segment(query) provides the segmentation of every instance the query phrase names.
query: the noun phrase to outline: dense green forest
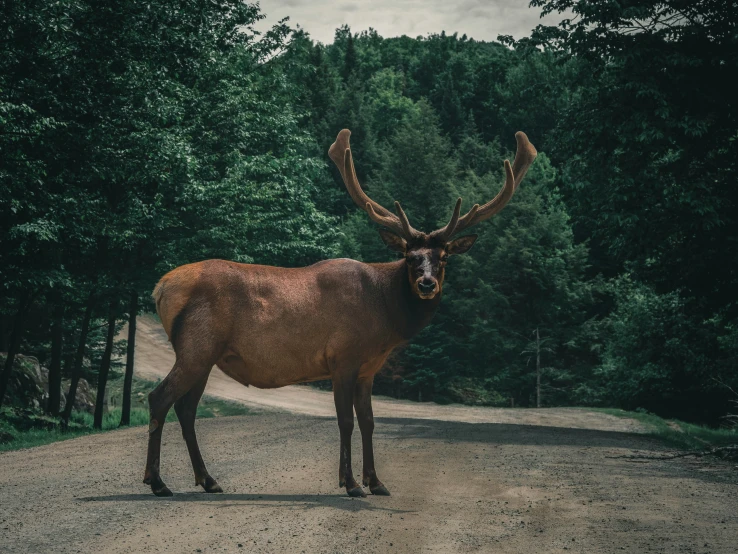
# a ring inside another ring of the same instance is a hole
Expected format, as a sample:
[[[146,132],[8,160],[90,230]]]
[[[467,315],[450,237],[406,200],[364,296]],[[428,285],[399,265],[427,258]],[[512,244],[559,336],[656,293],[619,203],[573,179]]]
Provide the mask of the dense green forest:
[[[48,369],[52,392],[63,377],[92,379],[103,395],[110,371],[132,374],[133,364],[117,368],[114,354],[125,354],[126,342],[113,340],[122,323],[151,308],[150,293],[160,275],[179,265],[212,257],[294,267],[341,255],[371,262],[393,259],[364,212],[355,207],[325,153],[340,129],[350,127],[358,176],[370,196],[386,206],[399,199],[416,227],[428,231],[446,223],[457,195],[466,207],[489,200],[503,184],[503,160],[514,155],[514,132],[524,130],[541,153],[520,189],[502,213],[479,227],[480,238],[468,255],[450,261],[443,304],[431,326],[392,358],[375,383],[375,392],[414,399],[502,406],[536,406],[539,371],[541,405],[615,406],[719,425],[738,389],[738,186],[738,97],[733,81],[738,69],[738,20],[734,4],[707,0],[532,0],[531,9],[576,14],[556,27],[539,26],[528,38],[481,42],[456,34],[385,38],[377,31],[336,30],[334,43],[322,45],[287,20],[260,34],[253,27],[263,16],[257,6],[233,0],[182,3],[64,0],[55,3],[3,1],[0,42],[0,351],[7,352],[0,380],[1,403],[19,353],[35,355]],[[46,408],[51,415],[60,413],[59,395],[51,393]]]

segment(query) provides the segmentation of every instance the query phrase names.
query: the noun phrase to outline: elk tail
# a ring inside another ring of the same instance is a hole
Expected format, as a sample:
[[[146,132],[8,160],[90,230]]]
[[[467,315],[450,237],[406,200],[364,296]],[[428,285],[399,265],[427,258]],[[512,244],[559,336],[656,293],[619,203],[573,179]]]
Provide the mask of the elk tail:
[[[164,286],[164,281],[163,279],[158,282],[153,291],[152,296],[155,302],[157,314],[161,320],[162,316],[161,303],[163,298]]]

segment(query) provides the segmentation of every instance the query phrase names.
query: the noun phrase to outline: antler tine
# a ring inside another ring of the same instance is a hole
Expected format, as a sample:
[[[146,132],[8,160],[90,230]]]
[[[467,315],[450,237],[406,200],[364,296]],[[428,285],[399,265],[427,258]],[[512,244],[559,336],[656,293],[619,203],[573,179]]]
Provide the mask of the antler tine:
[[[444,227],[433,233],[435,235],[446,239],[450,238],[453,234],[457,226],[459,219],[460,211],[462,202],[462,198],[458,198],[451,219],[448,224]],[[477,208],[478,210],[478,205],[475,205]]]
[[[407,216],[398,201],[395,201],[395,207],[400,223],[402,227],[403,231],[407,237],[411,237],[418,233],[414,230],[409,223]]]
[[[520,184],[537,155],[537,151],[523,132],[516,132],[517,150],[513,166],[506,159],[504,164],[506,176],[505,184],[500,192],[489,202],[481,206],[475,205],[468,213],[461,217],[452,234],[458,233],[472,226],[493,216],[501,211],[509,201]]]
[[[520,131],[515,134],[517,146],[516,154],[512,168],[515,179],[515,188],[517,188],[525,176],[528,169],[537,156],[537,151],[524,132]]]
[[[371,219],[377,223],[386,227],[393,231],[407,240],[414,236],[414,231],[410,226],[403,211],[403,221],[379,204],[370,199],[363,191],[359,184],[354,171],[350,150],[347,148],[345,158],[345,172],[350,175],[353,174],[353,179],[350,187],[348,179],[344,180],[352,198],[356,204],[360,206],[359,201],[365,201],[363,207]]]
[[[399,210],[400,218],[367,196],[361,187],[355,172],[349,140],[351,132],[347,129],[343,129],[338,135],[335,142],[331,146],[328,152],[329,156],[338,168],[350,196],[356,204],[367,212],[371,219],[397,233],[407,239],[412,237],[418,233],[411,227],[407,218],[401,208]]]
[[[461,217],[455,229],[454,234],[458,233],[472,226],[493,216],[501,210],[513,196],[515,189],[515,181],[511,165],[506,159],[504,163],[506,175],[506,181],[501,191],[491,200],[487,203],[479,207],[472,214],[472,210]]]
[[[409,238],[410,235],[405,235],[405,231],[399,219],[391,213],[390,216],[385,216],[377,213],[371,203],[367,202],[365,206],[365,209],[370,218],[377,223],[388,228],[389,229],[404,238]]]

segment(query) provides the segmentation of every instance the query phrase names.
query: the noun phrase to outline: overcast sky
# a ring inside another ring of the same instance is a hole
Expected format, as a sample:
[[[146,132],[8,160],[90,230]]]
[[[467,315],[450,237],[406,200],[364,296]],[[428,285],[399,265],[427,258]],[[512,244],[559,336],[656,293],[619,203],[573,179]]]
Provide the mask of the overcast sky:
[[[298,24],[316,40],[325,43],[332,42],[335,29],[347,23],[355,33],[373,27],[381,36],[388,37],[406,35],[413,37],[444,31],[448,34],[457,33],[479,40],[495,40],[499,34],[512,35],[516,38],[527,36],[534,27],[541,22],[538,8],[528,8],[529,0],[347,0],[260,0],[262,11],[267,17],[266,23],[271,24],[286,16],[290,17],[292,27]],[[549,24],[556,24],[560,18],[554,14],[543,21]]]

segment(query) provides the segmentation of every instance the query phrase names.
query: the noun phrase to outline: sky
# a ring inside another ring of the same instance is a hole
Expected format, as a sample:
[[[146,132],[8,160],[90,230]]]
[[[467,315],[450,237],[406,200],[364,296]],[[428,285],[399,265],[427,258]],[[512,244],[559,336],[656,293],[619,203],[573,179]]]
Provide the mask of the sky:
[[[348,24],[354,33],[373,28],[383,37],[407,35],[413,37],[444,31],[448,34],[458,33],[479,40],[496,40],[498,35],[511,35],[518,39],[529,35],[533,28],[541,22],[539,8],[529,8],[529,0],[358,0],[261,0],[260,4],[268,26],[276,22],[282,17],[289,16],[291,26],[299,25],[310,34],[313,39],[327,44],[333,41],[334,31],[343,24]],[[554,26],[562,17],[552,14],[542,21]]]

